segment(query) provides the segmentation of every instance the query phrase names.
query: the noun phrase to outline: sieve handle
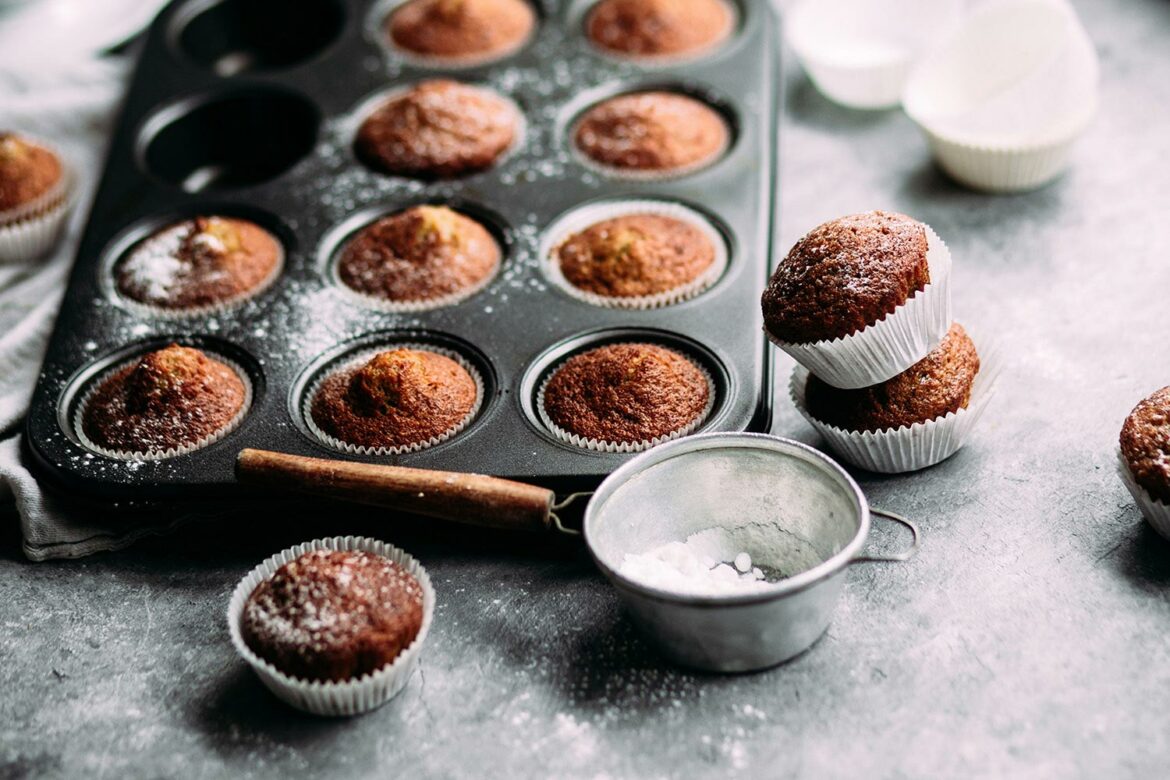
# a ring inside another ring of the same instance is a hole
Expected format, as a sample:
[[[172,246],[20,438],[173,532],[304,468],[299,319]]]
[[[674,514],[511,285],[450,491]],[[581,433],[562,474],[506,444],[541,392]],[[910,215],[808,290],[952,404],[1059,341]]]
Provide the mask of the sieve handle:
[[[910,530],[912,534],[912,544],[908,549],[900,553],[886,556],[878,555],[863,555],[852,558],[849,563],[872,562],[905,562],[914,557],[920,546],[920,530],[914,522],[898,514],[871,507],[870,511],[871,515],[879,517],[901,524]]]
[[[551,511],[555,497],[552,491],[527,484],[476,474],[437,471],[316,458],[245,448],[239,454],[236,465],[237,478],[243,482],[381,507],[478,526],[517,530],[547,530],[560,527]]]

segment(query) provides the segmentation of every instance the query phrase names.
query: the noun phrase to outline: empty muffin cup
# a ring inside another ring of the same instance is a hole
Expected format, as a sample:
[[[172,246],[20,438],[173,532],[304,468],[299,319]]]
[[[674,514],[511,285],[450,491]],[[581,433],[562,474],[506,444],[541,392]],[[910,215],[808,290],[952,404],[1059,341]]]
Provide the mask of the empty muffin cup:
[[[1152,496],[1147,490],[1137,483],[1130,468],[1119,448],[1117,453],[1118,461],[1118,472],[1121,479],[1133,497],[1142,515],[1153,529],[1162,537],[1170,541],[1170,505]]]
[[[236,651],[252,668],[265,686],[282,701],[296,708],[313,714],[329,716],[353,716],[373,710],[390,700],[404,688],[417,667],[422,648],[432,624],[436,597],[427,572],[419,562],[401,549],[372,538],[347,536],[320,539],[291,547],[265,560],[241,580],[232,594],[227,611],[229,635]],[[244,640],[241,629],[244,607],[250,595],[260,583],[273,576],[277,569],[303,554],[315,550],[363,551],[386,558],[400,566],[418,581],[423,590],[423,620],[417,636],[390,664],[359,678],[337,682],[300,679],[286,674],[255,654]]]

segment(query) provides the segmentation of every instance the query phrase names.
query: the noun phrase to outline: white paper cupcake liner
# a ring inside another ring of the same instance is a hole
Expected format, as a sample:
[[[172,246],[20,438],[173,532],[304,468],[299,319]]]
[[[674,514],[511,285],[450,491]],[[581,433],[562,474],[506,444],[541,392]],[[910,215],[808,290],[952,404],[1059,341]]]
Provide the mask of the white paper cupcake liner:
[[[76,198],[76,188],[73,174],[67,162],[55,148],[38,141],[33,141],[57,155],[62,167],[61,180],[49,191],[30,202],[16,208],[0,213],[0,264],[16,264],[28,262],[42,257],[48,253],[57,242],[67,222]]]
[[[658,308],[682,302],[698,295],[716,283],[722,276],[728,264],[728,255],[726,241],[718,229],[703,215],[679,203],[652,199],[595,202],[575,209],[556,220],[546,232],[540,247],[541,266],[550,282],[570,296],[589,304],[605,308],[636,309],[642,310]],[[599,222],[612,218],[637,214],[651,214],[680,220],[695,227],[710,241],[715,253],[712,264],[693,280],[675,288],[651,295],[622,297],[601,295],[578,288],[565,278],[555,254],[567,239]]]
[[[1118,472],[1123,482],[1133,497],[1142,515],[1153,529],[1164,538],[1170,541],[1170,505],[1155,498],[1135,480],[1129,466],[1119,448],[1117,452],[1118,462]]]
[[[968,439],[994,394],[994,387],[1003,365],[999,347],[993,343],[979,351],[980,369],[973,383],[970,400],[966,407],[931,420],[897,428],[878,431],[848,431],[819,421],[808,412],[805,395],[809,372],[799,365],[794,369],[789,386],[790,396],[798,411],[821,435],[834,452],[851,465],[876,473],[901,473],[919,470],[938,464],[958,451]]]
[[[615,442],[584,437],[566,430],[555,423],[549,415],[545,407],[545,391],[549,382],[556,373],[573,354],[558,363],[543,381],[537,391],[536,410],[541,422],[556,439],[564,443],[590,451],[609,453],[634,453],[641,452],[663,443],[691,434],[707,421],[713,410],[716,398],[716,386],[710,373],[696,361],[688,358],[701,372],[708,385],[708,398],[704,408],[694,421],[676,430],[655,438],[638,442]]]
[[[701,48],[679,54],[668,54],[648,55],[630,54],[605,48],[592,40],[587,33],[582,32],[584,38],[593,51],[612,60],[648,69],[665,68],[692,63],[716,54],[732,42],[740,28],[741,20],[738,8],[735,3],[727,0],[719,0],[728,12],[728,24],[723,34],[712,43]],[[591,2],[590,6],[578,20],[578,25],[583,31],[588,23],[596,2]]]
[[[426,343],[405,341],[407,342],[386,342],[375,347],[365,348],[323,369],[305,394],[301,407],[302,418],[307,428],[323,443],[342,452],[363,457],[378,457],[416,452],[441,444],[465,430],[474,419],[482,407],[484,399],[484,384],[482,376],[476,367],[456,351]],[[424,441],[388,447],[373,447],[350,444],[327,433],[314,421],[311,412],[312,404],[325,380],[329,377],[362,365],[381,352],[400,348],[427,351],[450,358],[460,365],[473,379],[476,389],[476,399],[470,411],[461,421],[443,433]]]
[[[420,653],[432,624],[436,598],[429,576],[419,561],[397,547],[371,538],[348,536],[319,539],[289,548],[261,563],[242,579],[232,594],[227,611],[228,630],[235,650],[252,668],[265,686],[281,700],[296,708],[313,714],[329,716],[352,716],[373,710],[390,700],[405,687],[418,664]],[[366,552],[382,556],[400,565],[420,583],[423,593],[423,620],[418,634],[392,663],[360,678],[341,682],[308,681],[289,676],[255,654],[242,639],[241,624],[244,607],[253,590],[263,581],[271,577],[278,568],[305,553],[319,549]]]
[[[931,281],[921,290],[916,292],[903,304],[877,322],[849,335],[835,339],[799,344],[780,341],[768,334],[769,340],[826,383],[839,388],[854,389],[878,384],[904,371],[920,360],[943,340],[952,322],[950,280],[952,261],[949,249],[929,226],[925,226],[928,243],[927,257]]]
[[[106,370],[90,382],[74,414],[73,421],[74,432],[81,444],[93,452],[112,459],[132,461],[155,461],[173,458],[205,448],[219,441],[237,429],[249,412],[253,398],[253,386],[249,375],[245,369],[237,363],[216,353],[203,350],[207,356],[225,365],[234,371],[244,386],[244,400],[240,410],[225,426],[194,443],[161,451],[142,451],[113,450],[97,444],[85,433],[83,423],[88,406],[99,388],[116,373],[138,362],[142,354],[121,362]]]

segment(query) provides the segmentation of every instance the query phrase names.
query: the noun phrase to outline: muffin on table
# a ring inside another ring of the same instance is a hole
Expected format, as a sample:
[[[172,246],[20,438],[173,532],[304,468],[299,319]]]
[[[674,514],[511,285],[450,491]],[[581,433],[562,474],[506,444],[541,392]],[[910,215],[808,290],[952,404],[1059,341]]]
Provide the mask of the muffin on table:
[[[88,445],[117,456],[155,458],[208,445],[235,427],[242,418],[250,398],[250,385],[234,368],[194,348],[172,345],[150,352],[105,376],[87,396],[81,404],[79,432]]]
[[[615,343],[594,348],[571,357],[555,369],[540,391],[538,402],[542,417],[558,437],[575,444],[592,448],[608,444],[626,451],[640,449],[667,438],[688,433],[702,423],[711,408],[713,390],[707,374],[691,359],[674,350],[652,343]]]
[[[325,376],[312,391],[308,407],[308,419],[333,446],[400,452],[430,446],[455,434],[466,426],[480,405],[480,384],[464,365],[447,355],[421,348],[399,347],[379,352],[366,359],[359,359]]]
[[[604,101],[587,110],[576,124],[573,134],[574,142],[581,153],[595,164],[620,172],[637,175],[676,175],[696,170],[715,161],[723,154],[730,142],[730,130],[725,120],[717,111],[695,98],[669,91],[647,91],[621,95]]]
[[[123,297],[147,306],[170,311],[201,310],[237,301],[258,293],[274,279],[283,262],[283,246],[272,234],[250,221],[224,216],[201,216],[169,226],[141,242],[116,263],[113,270],[117,290]]]
[[[397,47],[418,57],[446,62],[453,65],[470,64],[501,58],[517,50],[529,39],[536,25],[536,15],[531,5],[523,0],[408,0],[391,13],[386,23],[387,33]]]
[[[380,219],[357,232],[339,251],[336,269],[338,280],[347,288],[391,307],[402,306],[430,307],[452,303],[467,297],[485,286],[495,274],[501,262],[501,249],[491,233],[480,223],[445,206],[421,205]]]
[[[64,168],[58,156],[48,148],[13,133],[0,131],[0,225],[4,225],[6,212],[10,213],[22,207],[28,206],[49,195],[63,184]]]
[[[1135,483],[1156,501],[1170,506],[1170,387],[1164,387],[1138,403],[1126,419],[1120,433],[1120,448],[1122,457]]]
[[[390,665],[415,640],[421,629],[424,615],[423,588],[419,581],[398,563],[370,552],[320,549],[305,553],[283,565],[256,586],[243,606],[240,627],[244,643],[258,656],[286,675],[307,681],[352,681]]]
[[[418,83],[403,94],[390,97],[364,120],[357,133],[354,146],[358,158],[367,166],[382,173],[433,178],[458,176],[483,170],[494,164],[515,143],[519,126],[519,116],[512,104],[488,90],[445,79],[435,79]]]
[[[725,0],[600,0],[589,12],[585,25],[587,37],[599,48],[618,55],[633,58],[661,58],[694,56],[711,49],[729,37],[735,22],[734,12]]]

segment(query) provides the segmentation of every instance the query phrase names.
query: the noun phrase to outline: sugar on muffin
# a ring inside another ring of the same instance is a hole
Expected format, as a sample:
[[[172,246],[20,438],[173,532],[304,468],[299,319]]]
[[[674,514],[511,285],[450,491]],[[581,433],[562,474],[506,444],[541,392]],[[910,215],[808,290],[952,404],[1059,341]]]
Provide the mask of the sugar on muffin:
[[[448,79],[435,79],[418,83],[402,94],[393,96],[383,103],[364,120],[357,133],[354,146],[356,155],[367,166],[383,173],[431,178],[458,176],[486,169],[496,162],[513,144],[518,134],[519,116],[512,104],[487,89],[467,85]]]
[[[401,49],[417,56],[458,64],[479,62],[504,57],[520,48],[530,36],[536,25],[536,16],[532,6],[524,0],[408,0],[391,13],[386,24],[387,32],[392,42]]]
[[[382,556],[358,550],[344,551],[320,549],[304,553],[281,567],[256,586],[243,606],[240,627],[245,644],[259,657],[290,677],[312,681],[343,681],[357,679],[390,665],[415,639],[421,630],[424,614],[423,587],[415,577],[398,564]]]
[[[725,0],[601,0],[590,10],[585,23],[586,34],[595,45],[614,54],[635,58],[652,58],[692,56],[711,49],[730,36],[734,23],[734,13]]]
[[[430,350],[400,347],[377,353],[363,362],[340,369],[322,379],[310,401],[309,414],[314,425],[328,436],[344,444],[358,447],[396,449],[428,444],[462,428],[479,403],[477,383],[469,371],[452,358]]]
[[[960,324],[954,322],[941,344],[906,371],[878,385],[856,389],[841,389],[831,386],[810,373],[805,390],[805,405],[809,414],[821,422],[849,431],[877,431],[898,428],[935,419],[967,407],[970,401],[973,385],[980,368],[980,360],[974,344]]]
[[[553,372],[543,387],[543,412],[551,423],[565,432],[585,439],[611,443],[637,444],[663,437],[697,424],[709,406],[712,391],[706,375],[692,360],[672,349],[649,343],[615,343],[594,348],[571,357]]]
[[[248,398],[247,385],[234,368],[194,348],[172,344],[164,348],[150,352],[104,378],[88,397],[81,411],[81,432],[90,442],[106,450],[122,453],[158,456],[172,450],[201,445],[239,420]]]
[[[565,280],[575,288],[603,297],[630,298],[649,296],[677,289],[696,280],[712,267],[717,250],[706,234],[688,221],[664,215],[649,213],[631,213],[599,221],[568,237],[554,249],[554,260]]]
[[[14,212],[52,194],[62,183],[65,174],[62,162],[52,150],[14,133],[0,131],[0,225],[4,225],[6,212]]]
[[[669,91],[647,91],[620,95],[602,102],[588,109],[576,124],[573,134],[575,144],[582,154],[598,165],[628,173],[669,175],[692,171],[713,162],[725,151],[730,139],[730,131],[724,118],[715,110],[695,98]]]
[[[272,279],[282,263],[283,249],[280,242],[266,230],[247,220],[221,216],[210,216],[191,219],[169,226],[141,242],[116,263],[113,270],[117,290],[126,298],[149,306],[170,310],[196,309],[232,302],[254,294]]]
[[[380,219],[357,232],[341,249],[337,262],[337,275],[342,284],[358,293],[392,303],[416,303],[448,299],[475,291],[488,282],[500,265],[501,249],[489,231],[480,223],[445,206],[422,205]]]
[[[819,226],[798,241],[775,270],[762,296],[763,321],[769,334],[778,341],[800,344],[845,337],[873,324],[894,311],[930,282],[926,226],[905,215],[875,211],[838,218]]]
[[[1137,404],[1125,421],[1120,433],[1120,444],[1121,454],[1135,482],[1155,500],[1170,505],[1170,387],[1164,387]]]

